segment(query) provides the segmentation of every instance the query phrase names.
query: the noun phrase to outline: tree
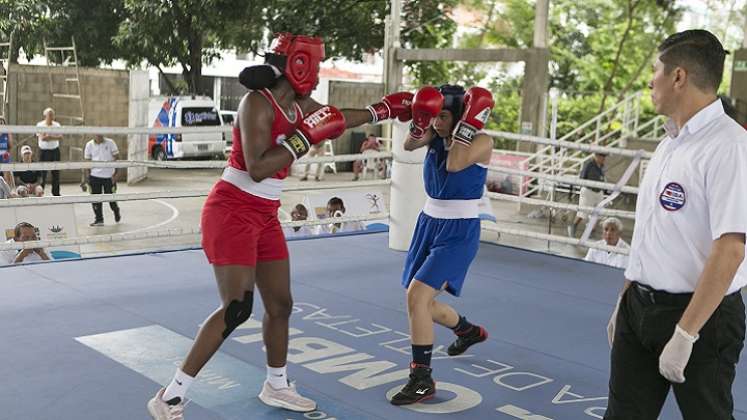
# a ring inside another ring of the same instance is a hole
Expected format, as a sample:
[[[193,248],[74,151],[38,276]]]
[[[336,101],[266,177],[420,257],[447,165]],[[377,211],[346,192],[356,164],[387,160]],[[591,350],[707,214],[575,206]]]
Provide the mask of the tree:
[[[401,30],[402,45],[408,48],[450,48],[454,46],[454,35],[458,26],[449,16],[458,3],[458,0],[411,0],[403,2],[403,26]],[[405,62],[414,80],[420,84],[441,84],[449,80],[456,66],[454,62],[409,61]]]
[[[196,92],[203,64],[220,55],[217,49],[236,41],[240,35],[258,39],[261,35],[261,2],[245,0],[240,1],[216,0],[173,0],[162,2],[155,2],[148,0],[123,0],[126,18],[120,25],[114,43],[124,51],[124,57],[130,64],[138,64],[144,60],[154,66],[163,74],[163,66],[177,65],[181,67],[183,76],[191,92]],[[169,80],[165,78],[172,90],[176,90]]]
[[[13,49],[10,57],[12,63],[17,63],[20,50],[23,49],[27,57],[30,58],[43,51],[43,39],[49,32],[49,25],[51,20],[48,7],[43,3],[32,0],[0,0],[0,31],[5,42],[13,33]]]
[[[54,11],[51,19],[47,42],[54,46],[69,46],[74,37],[79,65],[93,67],[105,63],[109,63],[124,56],[121,48],[112,48],[112,41],[118,31],[119,26],[125,17],[124,0],[98,0],[94,2],[87,0],[45,0],[50,10]]]

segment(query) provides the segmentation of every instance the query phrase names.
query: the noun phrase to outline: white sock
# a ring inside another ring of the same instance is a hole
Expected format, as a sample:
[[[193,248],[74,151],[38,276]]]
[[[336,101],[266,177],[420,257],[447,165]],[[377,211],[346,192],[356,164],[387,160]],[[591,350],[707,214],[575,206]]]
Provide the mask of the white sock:
[[[195,378],[190,376],[182,371],[182,370],[178,368],[170,384],[166,388],[161,399],[167,402],[176,397],[179,397],[184,402],[184,397],[188,389],[193,382]]]
[[[288,382],[286,370],[286,366],[278,368],[267,366],[267,380],[270,385],[275,389],[282,389],[288,387]]]

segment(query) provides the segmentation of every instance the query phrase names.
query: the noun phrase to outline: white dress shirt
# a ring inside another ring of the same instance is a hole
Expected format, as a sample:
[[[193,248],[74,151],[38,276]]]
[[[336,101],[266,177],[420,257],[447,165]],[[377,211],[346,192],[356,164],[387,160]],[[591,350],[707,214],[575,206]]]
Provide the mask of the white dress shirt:
[[[609,252],[601,249],[589,248],[588,252],[584,259],[588,261],[624,269],[627,267],[628,261],[628,256],[624,254],[613,252]],[[614,246],[626,249],[630,249],[630,246],[621,238],[619,238],[617,244]],[[603,245],[607,245],[606,241],[603,239],[596,242],[596,244]]]
[[[629,263],[625,275],[627,279],[640,282],[656,289],[676,293],[694,292],[714,241],[726,233],[747,233],[747,131],[725,114],[720,100],[716,100],[689,119],[678,132],[671,120],[666,126],[668,135],[658,146],[649,164],[640,186],[636,208],[636,220]],[[738,270],[726,294],[730,294],[747,285],[747,270],[744,262]]]

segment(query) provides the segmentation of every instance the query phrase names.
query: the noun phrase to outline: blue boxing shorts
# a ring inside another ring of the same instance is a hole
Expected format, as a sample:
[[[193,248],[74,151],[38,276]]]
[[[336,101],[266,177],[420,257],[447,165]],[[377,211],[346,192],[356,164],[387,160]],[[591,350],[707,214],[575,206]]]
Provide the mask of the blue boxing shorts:
[[[413,237],[408,253],[402,278],[402,285],[407,289],[414,278],[440,291],[446,282],[446,291],[455,296],[459,296],[469,267],[476,255],[479,247],[480,231],[480,218],[452,219],[444,219],[431,217],[421,212],[418,218]]]

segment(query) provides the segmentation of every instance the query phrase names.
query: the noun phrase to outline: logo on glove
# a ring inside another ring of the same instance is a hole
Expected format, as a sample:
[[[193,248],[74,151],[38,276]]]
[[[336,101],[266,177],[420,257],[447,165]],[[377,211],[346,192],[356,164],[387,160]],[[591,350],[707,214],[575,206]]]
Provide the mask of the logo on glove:
[[[288,144],[293,150],[296,156],[301,156],[306,153],[309,149],[308,142],[296,133],[290,137],[286,140],[286,144]]]
[[[314,127],[318,125],[324,121],[332,115],[331,111],[329,107],[324,107],[304,118],[304,122],[307,126]]]

